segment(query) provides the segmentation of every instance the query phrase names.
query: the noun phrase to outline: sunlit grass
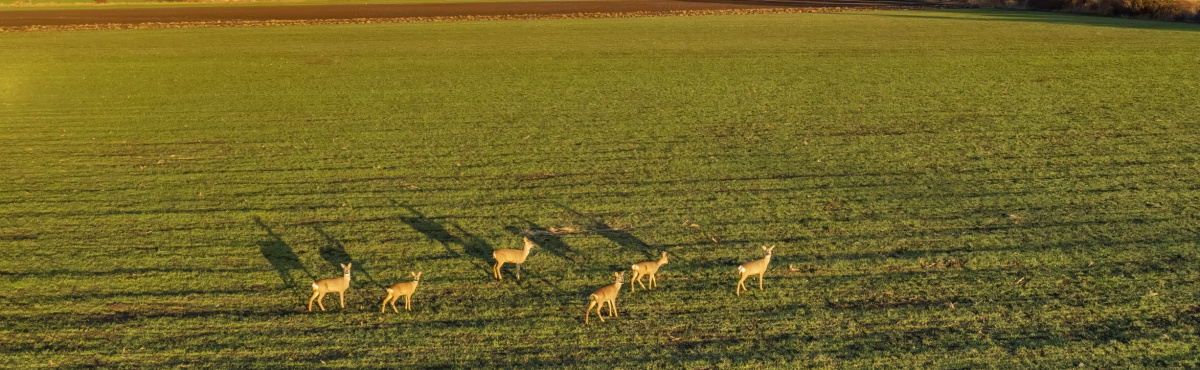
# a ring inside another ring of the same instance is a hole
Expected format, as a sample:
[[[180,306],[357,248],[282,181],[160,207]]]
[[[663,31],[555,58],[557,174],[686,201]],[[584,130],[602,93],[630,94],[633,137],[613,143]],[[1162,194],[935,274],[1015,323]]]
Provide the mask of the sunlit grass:
[[[203,364],[214,366],[561,366],[607,368],[858,366],[972,367],[1197,366],[1198,184],[1200,26],[1024,12],[933,11],[746,16],[21,33],[0,35],[0,282],[0,353],[9,363],[151,367]],[[585,294],[612,282],[612,273],[663,251],[672,252],[658,291],[622,292],[619,319],[583,327]],[[330,313],[305,313],[311,279],[338,276],[337,264],[352,260],[356,269],[345,312],[329,297]],[[491,250],[520,247],[520,233],[565,227],[577,232],[540,236],[518,283],[507,266],[503,283],[490,280]],[[765,286],[735,298],[736,264],[762,257],[761,245],[778,245]],[[384,287],[424,270],[411,313],[378,314]]]

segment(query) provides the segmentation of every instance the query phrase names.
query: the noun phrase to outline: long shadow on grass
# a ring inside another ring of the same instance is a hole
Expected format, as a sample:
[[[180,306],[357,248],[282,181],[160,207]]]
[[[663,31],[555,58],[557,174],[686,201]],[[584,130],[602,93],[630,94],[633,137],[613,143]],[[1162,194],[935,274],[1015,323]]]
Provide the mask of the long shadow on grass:
[[[466,245],[465,241],[449,232],[441,223],[428,217],[414,207],[407,205],[401,204],[389,198],[388,200],[394,205],[405,208],[412,216],[406,217],[401,217],[400,220],[414,230],[420,233],[429,239],[436,241],[443,246],[447,254],[453,257],[457,258],[460,254],[451,248],[450,244]]]
[[[524,227],[512,226],[505,227],[505,230],[517,237],[528,237],[541,249],[560,258],[574,263],[578,263],[578,257],[562,239],[559,235],[553,233],[547,228],[543,226],[522,218],[520,222],[524,223]]]
[[[411,206],[399,203],[389,198],[388,201],[394,205],[406,209],[412,216],[399,218],[404,223],[427,238],[437,242],[443,247],[450,258],[459,258],[461,255],[451,247],[452,243],[459,245],[472,258],[472,263],[482,270],[486,270],[490,263],[493,246],[484,238],[469,232],[456,223],[443,223],[427,216],[422,212]],[[460,237],[452,233],[447,229],[447,225],[465,237]]]
[[[351,269],[356,270],[372,284],[383,289],[384,285],[376,281],[371,275],[363,262],[354,260],[350,254],[346,251],[344,244],[317,226],[313,226],[312,229],[325,239],[325,244],[319,248],[320,255],[337,271],[341,271],[341,264],[353,264]]]
[[[589,231],[593,232],[619,245],[623,250],[641,253],[645,255],[649,258],[657,257],[654,250],[646,243],[639,238],[624,230],[614,229],[602,220],[584,214],[578,211],[560,203],[554,202],[554,205],[566,211]]]
[[[456,223],[448,223],[454,229],[465,238],[458,238],[458,242],[469,256],[473,257],[472,263],[483,269],[487,269],[490,265],[492,258],[492,252],[496,249],[484,238],[468,231]]]
[[[268,239],[257,242],[260,252],[263,256],[273,267],[279,275],[285,288],[290,287],[295,287],[296,283],[291,274],[293,270],[297,270],[301,271],[310,278],[315,279],[315,275],[304,267],[298,256],[293,250],[291,246],[287,243],[267,225],[259,217],[255,216],[253,220],[256,225],[267,233]]]

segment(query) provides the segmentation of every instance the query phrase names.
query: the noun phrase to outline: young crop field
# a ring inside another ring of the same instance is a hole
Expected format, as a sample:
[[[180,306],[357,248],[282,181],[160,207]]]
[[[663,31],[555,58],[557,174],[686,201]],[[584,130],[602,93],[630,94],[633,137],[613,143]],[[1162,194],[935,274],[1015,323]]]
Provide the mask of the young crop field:
[[[1200,48],[1200,25],[1034,12],[959,10],[722,16],[0,33],[0,357],[10,366],[195,367],[580,367],[584,368],[1001,367],[1194,367],[1200,365]],[[620,316],[583,325],[588,294],[612,282],[616,271],[626,271],[626,284],[616,301]],[[337,277],[350,261],[354,276],[342,310],[331,293],[324,312],[306,312],[312,280]],[[656,290],[629,292],[629,265],[656,258],[661,250],[671,253]],[[516,280],[510,263],[499,282],[491,277],[492,250],[521,247],[524,234],[537,243]],[[379,313],[385,286],[410,280],[413,271],[424,272],[409,311]],[[734,294],[738,265],[763,257],[763,246],[776,246],[762,291],[753,277],[740,297]]]

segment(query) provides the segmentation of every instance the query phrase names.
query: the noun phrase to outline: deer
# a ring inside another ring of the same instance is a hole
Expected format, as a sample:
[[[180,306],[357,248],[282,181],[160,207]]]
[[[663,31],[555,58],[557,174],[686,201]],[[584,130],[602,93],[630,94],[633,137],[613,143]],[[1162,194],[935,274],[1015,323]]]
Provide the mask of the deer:
[[[749,290],[744,286],[744,282],[749,276],[758,275],[759,279],[759,284],[760,290],[763,290],[762,286],[763,278],[770,262],[772,256],[772,252],[775,246],[769,247],[765,246],[760,247],[765,251],[765,258],[757,260],[740,265],[737,270],[740,275],[740,279],[737,286],[736,293],[739,297],[741,290]]]
[[[386,288],[387,296],[384,300],[381,309],[381,313],[385,313],[389,302],[394,311],[398,313],[395,303],[400,297],[404,296],[406,310],[411,310],[411,296],[415,291],[418,285],[422,272],[411,272],[413,279],[411,282],[405,282],[393,284],[388,288]]]
[[[623,280],[624,272],[617,273],[613,272],[616,279],[615,283],[599,289],[588,296],[589,305],[585,313],[585,326],[588,322],[592,307],[596,307],[597,315],[603,323],[604,321],[603,317],[601,313],[601,309],[605,303],[609,304],[610,312],[610,317],[618,317],[615,301],[620,291]]]
[[[654,261],[649,261],[637,263],[631,266],[632,273],[631,282],[631,293],[635,291],[635,286],[640,283],[645,290],[651,290],[657,286],[656,275],[660,267],[668,263],[668,255],[666,251],[662,251],[660,260]],[[649,276],[650,287],[649,288],[641,281],[644,276]]]
[[[517,265],[516,278],[520,280],[520,270],[521,266],[525,261],[535,244],[527,237],[523,237],[524,245],[523,249],[502,249],[493,251],[493,257],[496,262],[493,269],[495,278],[502,281],[501,268],[506,263],[513,263]]]
[[[312,303],[316,300],[322,311],[326,311],[323,305],[323,298],[328,293],[339,293],[341,309],[345,309],[344,298],[345,291],[349,288],[351,279],[351,269],[352,263],[348,264],[341,264],[344,274],[341,278],[335,278],[325,279],[317,281],[312,284],[313,295],[310,299],[308,306],[308,311],[312,312]]]

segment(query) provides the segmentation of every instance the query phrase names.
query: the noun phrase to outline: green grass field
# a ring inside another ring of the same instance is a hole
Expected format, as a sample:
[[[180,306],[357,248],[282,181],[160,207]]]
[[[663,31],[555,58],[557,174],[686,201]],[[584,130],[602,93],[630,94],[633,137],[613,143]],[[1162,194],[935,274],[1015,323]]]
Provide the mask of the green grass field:
[[[778,15],[11,33],[0,39],[0,324],[0,356],[6,364],[123,367],[197,366],[471,367],[709,368],[744,367],[1184,367],[1200,365],[1200,254],[1196,240],[1200,227],[1200,26],[1044,13],[977,10]],[[611,274],[664,250],[672,253],[656,291],[621,292],[619,319],[582,325],[586,294],[612,282]],[[520,233],[573,226],[579,233],[542,237],[517,282],[510,264],[501,283],[490,278],[491,250],[520,247]],[[326,312],[304,312],[312,279],[340,275],[337,264],[353,260],[356,274],[343,312],[330,295]],[[760,245],[778,245],[763,291],[734,296],[737,264],[763,257]],[[384,285],[404,281],[416,270],[425,272],[410,312],[379,314]]]

